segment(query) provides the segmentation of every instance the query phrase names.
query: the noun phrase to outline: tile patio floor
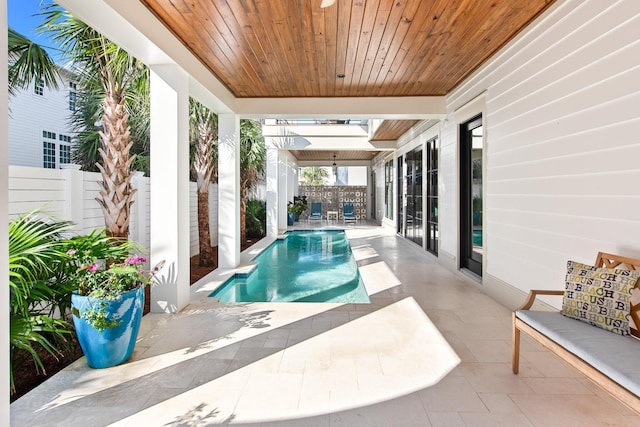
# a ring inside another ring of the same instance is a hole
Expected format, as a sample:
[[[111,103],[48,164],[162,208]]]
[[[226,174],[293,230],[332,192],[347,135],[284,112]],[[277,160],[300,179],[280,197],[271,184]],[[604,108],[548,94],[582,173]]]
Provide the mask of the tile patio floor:
[[[217,425],[270,426],[573,426],[640,426],[640,416],[625,408],[535,343],[523,337],[521,372],[517,377],[510,372],[510,311],[482,293],[470,279],[442,268],[431,255],[377,226],[347,226],[348,236],[373,303],[356,305],[300,303],[222,305],[205,296],[229,274],[217,271],[192,289],[191,304],[176,315],[146,315],[133,359],[120,367],[94,371],[81,359],[11,405],[11,426],[194,426]],[[261,242],[242,257],[248,259],[267,242]]]

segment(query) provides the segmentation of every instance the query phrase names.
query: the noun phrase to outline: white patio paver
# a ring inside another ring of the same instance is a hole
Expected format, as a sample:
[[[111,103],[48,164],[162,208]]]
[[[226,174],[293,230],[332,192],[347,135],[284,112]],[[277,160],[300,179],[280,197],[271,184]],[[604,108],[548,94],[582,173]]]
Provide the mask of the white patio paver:
[[[97,425],[138,426],[142,425],[385,426],[549,426],[580,425],[639,426],[640,417],[612,399],[532,341],[524,340],[521,373],[516,377],[510,370],[510,312],[485,295],[465,277],[442,268],[430,254],[378,227],[350,227],[347,231],[364,280],[371,295],[371,304],[266,303],[220,304],[205,295],[229,273],[222,272],[204,280],[193,290],[190,305],[179,314],[145,316],[140,339],[132,360],[121,366],[103,370],[89,370],[83,358],[10,406],[12,424],[16,426]]]

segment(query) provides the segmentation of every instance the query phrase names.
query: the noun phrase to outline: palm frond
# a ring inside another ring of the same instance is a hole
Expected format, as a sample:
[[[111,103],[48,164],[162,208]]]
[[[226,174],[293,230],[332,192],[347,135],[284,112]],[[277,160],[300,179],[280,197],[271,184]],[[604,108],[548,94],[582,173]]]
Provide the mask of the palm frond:
[[[45,86],[57,89],[59,85],[60,78],[57,67],[44,48],[29,39],[11,28],[8,28],[8,70],[9,90],[11,94],[15,94],[15,89],[27,89],[32,82],[43,81]]]

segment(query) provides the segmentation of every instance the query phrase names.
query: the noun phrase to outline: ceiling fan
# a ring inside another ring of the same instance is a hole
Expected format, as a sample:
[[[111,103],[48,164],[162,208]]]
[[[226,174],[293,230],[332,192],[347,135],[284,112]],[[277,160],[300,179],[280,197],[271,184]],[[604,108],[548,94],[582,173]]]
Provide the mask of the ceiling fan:
[[[322,0],[322,2],[320,6],[321,8],[325,8],[331,6],[335,3],[336,0]]]

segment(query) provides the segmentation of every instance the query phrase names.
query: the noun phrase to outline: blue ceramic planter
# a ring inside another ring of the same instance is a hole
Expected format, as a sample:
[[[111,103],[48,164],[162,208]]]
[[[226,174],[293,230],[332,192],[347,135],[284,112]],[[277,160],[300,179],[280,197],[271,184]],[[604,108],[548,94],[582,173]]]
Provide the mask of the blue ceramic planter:
[[[144,288],[138,288],[122,294],[120,299],[115,301],[107,301],[107,310],[110,318],[120,319],[120,326],[99,332],[83,319],[74,315],[73,320],[78,339],[89,366],[93,368],[105,368],[118,365],[128,360],[134,349],[140,325],[144,303]],[[72,305],[82,313],[92,307],[97,307],[102,300],[80,295],[73,293],[72,298]]]

